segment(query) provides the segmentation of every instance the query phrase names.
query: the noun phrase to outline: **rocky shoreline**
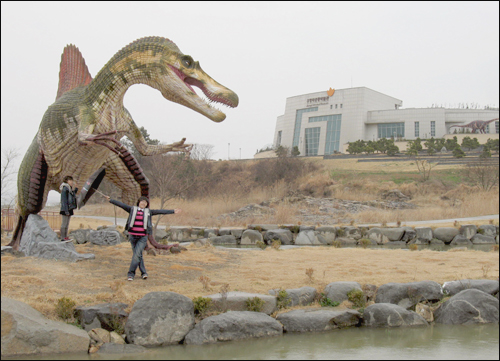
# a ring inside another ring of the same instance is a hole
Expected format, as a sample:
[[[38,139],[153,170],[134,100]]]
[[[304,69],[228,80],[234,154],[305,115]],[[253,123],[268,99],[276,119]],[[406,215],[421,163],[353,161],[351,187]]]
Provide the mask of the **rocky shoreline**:
[[[129,314],[125,312],[126,304],[120,303],[76,307],[76,313],[79,327],[47,319],[40,313],[24,303],[5,297],[1,298],[2,316],[2,357],[36,354],[73,352],[124,353],[144,352],[149,348],[180,344],[204,344],[264,337],[278,337],[288,332],[323,332],[355,327],[426,327],[433,323],[448,324],[470,324],[499,323],[499,280],[470,280],[466,279],[439,284],[433,281],[385,284],[377,288],[373,285],[361,285],[356,282],[332,282],[326,286],[319,299],[331,306],[319,307],[307,307],[318,299],[318,291],[311,287],[283,290],[270,290],[268,295],[239,292],[222,292],[200,298],[207,300],[214,315],[199,319],[195,314],[200,311],[198,301],[173,292],[151,292],[135,302]],[[352,308],[333,307],[341,303]],[[302,309],[286,310],[296,306],[306,307]]]

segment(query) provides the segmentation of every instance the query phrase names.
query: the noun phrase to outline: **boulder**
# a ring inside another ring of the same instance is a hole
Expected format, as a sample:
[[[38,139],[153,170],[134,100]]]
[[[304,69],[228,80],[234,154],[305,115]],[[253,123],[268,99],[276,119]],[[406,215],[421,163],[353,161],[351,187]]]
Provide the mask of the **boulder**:
[[[263,238],[266,242],[268,244],[272,244],[272,241],[276,240],[280,241],[282,245],[291,245],[293,242],[293,237],[291,231],[287,229],[273,229],[275,230],[270,230],[265,232]]]
[[[280,314],[276,318],[283,326],[284,332],[314,332],[329,331],[335,329],[356,326],[361,322],[361,314],[355,310],[347,309],[336,311],[325,309],[299,309]]]
[[[96,245],[106,246],[113,245],[117,245],[121,243],[121,239],[120,235],[118,231],[110,230],[99,230],[97,231],[91,231],[89,235],[89,242]]]
[[[434,237],[435,238],[442,241],[446,244],[449,244],[453,239],[453,238],[459,234],[459,230],[457,228],[451,227],[438,227],[433,231]]]
[[[241,229],[243,228],[239,229],[231,229],[231,235],[232,235],[237,239],[241,239],[242,237],[242,235],[245,229]]]
[[[238,311],[248,311],[247,301],[256,297],[260,298],[264,302],[262,308],[260,312],[270,315],[272,313],[276,311],[276,297],[269,295],[260,294],[234,291],[230,291],[225,294],[219,293],[206,296],[205,297],[212,299],[212,307],[216,309],[220,310],[224,312],[227,310]]]
[[[491,295],[476,289],[466,289],[453,296],[448,300],[442,304],[434,311],[435,323],[452,324],[466,324],[489,323],[499,323],[499,300]]]
[[[315,297],[316,297],[317,291],[314,287],[302,287],[295,289],[285,289],[288,295],[287,300],[290,300],[286,307],[303,306],[308,305],[313,302]],[[279,289],[274,290],[270,290],[269,293],[274,296],[278,296]]]
[[[405,232],[406,231],[402,228],[380,228],[382,234],[386,236],[391,242],[400,241],[401,241],[402,238]]]
[[[342,303],[343,301],[348,300],[347,293],[354,289],[362,291],[361,285],[357,282],[339,281],[337,282],[333,282],[329,284],[325,287],[324,292],[325,296],[331,300],[331,301],[336,302]]]
[[[45,317],[39,312],[28,305],[19,301],[5,297],[1,297],[1,354],[2,358],[12,356],[28,355],[44,353],[60,353],[81,352],[86,354],[88,351],[90,339],[86,331],[63,322],[50,320]]]
[[[482,232],[483,235],[487,236],[496,237],[494,236],[498,235],[498,226],[492,225],[483,225],[479,226],[479,228],[480,231],[477,233]]]
[[[89,331],[95,328],[102,328],[112,332],[117,322],[124,322],[128,315],[124,310],[128,305],[124,303],[105,303],[92,306],[78,306],[75,310],[75,316],[81,326],[87,331]]]
[[[72,238],[76,244],[84,244],[88,242],[89,240],[89,236],[92,229],[78,229],[71,231],[69,234],[70,238]]]
[[[209,229],[205,229],[204,231],[203,238],[208,238],[215,237],[219,236],[230,235],[230,233],[226,234],[219,234],[219,230],[215,228],[211,228]]]
[[[429,323],[434,321],[433,313],[431,307],[422,303],[419,303],[416,305],[415,312],[424,318]]]
[[[282,325],[273,318],[263,313],[246,311],[232,311],[215,316],[207,317],[197,324],[186,336],[184,342],[186,344],[199,344],[215,343],[221,341],[231,341],[251,338],[270,337],[278,336],[282,335],[283,331]]]
[[[470,240],[477,232],[477,226],[472,224],[466,224],[468,225],[464,225],[460,226],[459,233],[461,235]]]
[[[161,346],[179,343],[194,326],[195,322],[194,315],[194,306],[192,300],[185,296],[171,292],[150,292],[136,302],[133,306],[125,326],[125,332],[129,343],[149,347]]]
[[[432,239],[434,238],[432,229],[429,227],[415,227],[415,230],[417,234],[417,239],[421,242],[417,244],[429,244]]]
[[[375,227],[370,229],[367,233],[367,238],[371,240],[376,242],[377,244],[381,245],[389,242],[389,238],[382,233],[382,228],[379,228]]]
[[[355,240],[358,240],[362,238],[362,235],[360,229],[356,227],[352,226],[345,226],[340,228],[343,229],[344,233],[344,237],[351,238]]]
[[[457,234],[450,243],[450,245],[460,245],[471,246],[472,244],[472,242],[465,236],[461,234]]]
[[[434,302],[441,300],[443,296],[443,292],[439,283],[432,281],[419,281],[421,282],[399,283],[388,283],[380,286],[377,291],[377,295],[375,301],[377,303],[386,303],[395,304],[408,309],[414,306],[418,303],[423,300]]]
[[[47,221],[40,216],[35,214],[30,214],[28,217],[19,246],[19,251],[23,252],[25,256],[30,256],[74,262],[82,260],[95,259],[95,254],[81,254],[76,251],[73,242],[61,242],[57,235],[50,227]]]
[[[243,232],[241,238],[241,245],[254,245],[259,241],[263,242],[263,238],[262,233],[256,230],[248,229]]]
[[[218,236],[209,238],[209,240],[213,245],[222,244],[228,244],[235,245],[238,243],[237,242],[236,238],[232,235],[227,235],[223,236]]]
[[[358,242],[358,241],[352,238],[344,237],[337,237],[336,240],[337,243],[338,241],[341,245],[346,246],[353,246],[357,244]]]
[[[295,245],[317,245],[326,244],[326,240],[325,239],[322,243],[314,230],[306,230],[304,231],[300,231],[295,241]]]
[[[406,309],[397,305],[389,303],[376,303],[365,308],[363,315],[363,320],[362,325],[369,327],[395,327],[418,326],[428,326],[428,322],[421,316],[415,312],[406,310]]]
[[[336,237],[337,227],[329,226],[322,226],[316,228],[317,235],[321,235],[325,240],[326,244],[331,245],[332,245]]]
[[[187,241],[191,240],[191,229],[187,227],[172,227],[174,226],[170,227],[170,236],[172,241],[174,242]]]
[[[248,229],[251,229],[259,231],[267,231],[277,229],[279,229],[279,226],[276,224],[254,224],[248,226]]]
[[[413,228],[409,227],[402,227],[402,228],[404,231],[404,233],[401,239],[401,241],[406,242],[404,243],[415,242],[417,239],[417,233]]]
[[[462,279],[464,280],[459,280],[447,282],[444,283],[442,288],[443,288],[444,293],[453,296],[464,290],[469,289],[476,289],[482,291],[491,295],[494,295],[499,292],[499,280],[477,279]]]
[[[478,234],[474,235],[471,240],[473,244],[496,244],[495,238],[493,236]]]

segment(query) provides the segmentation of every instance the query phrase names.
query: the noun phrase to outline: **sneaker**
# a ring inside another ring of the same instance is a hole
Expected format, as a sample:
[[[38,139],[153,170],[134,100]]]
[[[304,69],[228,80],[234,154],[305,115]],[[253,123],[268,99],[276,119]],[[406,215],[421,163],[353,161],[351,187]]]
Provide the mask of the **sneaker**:
[[[147,274],[143,274],[142,277],[143,279],[147,279],[148,277],[148,275]]]
[[[62,243],[67,243],[72,241],[73,240],[67,237],[61,240]]]
[[[133,281],[134,278],[132,277],[128,277],[127,281]]]

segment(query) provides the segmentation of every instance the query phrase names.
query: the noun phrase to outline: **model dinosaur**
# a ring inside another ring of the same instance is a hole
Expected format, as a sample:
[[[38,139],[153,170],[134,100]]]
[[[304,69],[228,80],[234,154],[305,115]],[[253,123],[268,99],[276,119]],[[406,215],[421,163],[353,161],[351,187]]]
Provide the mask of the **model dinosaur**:
[[[487,121],[477,120],[469,123],[465,125],[453,125],[449,128],[454,127],[470,128],[472,129],[472,133],[476,133],[477,130],[481,133],[485,134],[486,132],[486,128],[488,124],[496,120],[499,120],[499,118],[495,118]]]
[[[64,176],[71,175],[78,184],[83,184],[98,168],[105,167],[106,177],[122,191],[122,202],[134,205],[140,195],[149,195],[149,182],[136,160],[119,141],[124,135],[130,139],[141,155],[148,156],[174,151],[190,152],[192,146],[185,143],[185,139],[168,145],[148,145],[123,103],[124,96],[129,87],[135,84],[146,84],[160,91],[164,98],[192,109],[204,115],[213,121],[220,122],[226,118],[225,114],[197,95],[192,86],[199,87],[210,101],[236,107],[239,101],[236,93],[218,83],[203,71],[198,62],[188,55],[184,55],[171,40],[160,37],[145,37],[130,43],[115,54],[93,79],[90,74],[79,50],[73,44],[66,47],[61,58],[60,78],[56,101],[49,106],[43,117],[38,131],[25,155],[18,173],[17,220],[10,246],[17,250],[28,215],[37,213],[44,207],[49,190],[58,190]]]

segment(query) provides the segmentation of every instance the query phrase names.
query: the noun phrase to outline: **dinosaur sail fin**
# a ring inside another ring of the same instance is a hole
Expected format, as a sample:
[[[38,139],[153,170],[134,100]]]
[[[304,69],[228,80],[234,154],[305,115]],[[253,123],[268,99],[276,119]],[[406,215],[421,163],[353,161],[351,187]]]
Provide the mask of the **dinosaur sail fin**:
[[[78,48],[74,45],[70,44],[64,48],[61,58],[59,78],[59,85],[56,100],[61,97],[64,93],[77,87],[89,84],[92,79],[83,57]]]

